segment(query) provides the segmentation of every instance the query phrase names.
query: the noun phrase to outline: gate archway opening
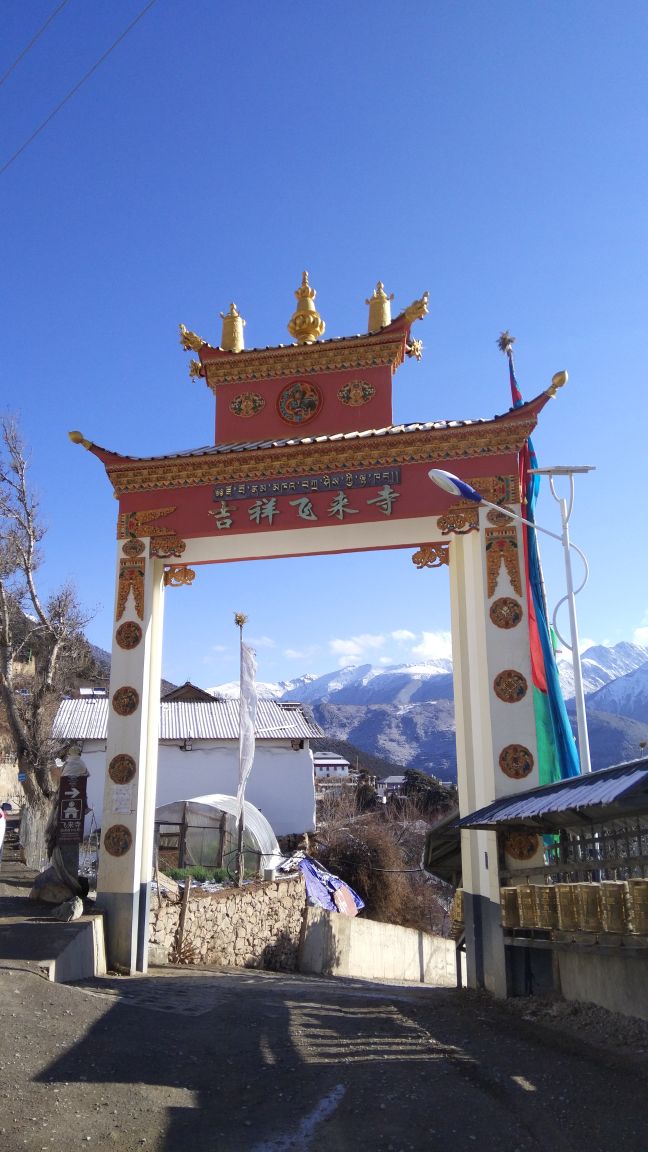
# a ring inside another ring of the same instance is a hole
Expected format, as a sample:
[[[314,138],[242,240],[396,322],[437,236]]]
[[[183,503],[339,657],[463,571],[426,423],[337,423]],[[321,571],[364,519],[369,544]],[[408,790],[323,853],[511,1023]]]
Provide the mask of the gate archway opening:
[[[427,294],[390,321],[381,284],[371,298],[368,334],[325,341],[306,273],[289,328],[298,343],[259,350],[242,348],[242,322],[234,305],[223,319],[223,334],[218,349],[182,327],[183,343],[198,354],[191,373],[203,376],[216,397],[216,443],[194,451],[149,458],[123,456],[75,434],[70,436],[102,461],[119,502],[109,722],[98,899],[106,913],[109,962],[128,971],[146,970],[148,909],[153,849],[164,596],[169,585],[190,583],[201,565],[391,549],[409,550],[417,567],[449,569],[460,814],[464,815],[500,797],[542,782],[532,627],[535,612],[529,591],[526,540],[518,522],[438,490],[427,479],[431,467],[442,467],[468,482],[490,501],[522,513],[521,464],[540,411],[555,392],[555,384],[534,399],[488,420],[428,421],[400,426],[392,423],[392,377],[405,355],[421,358],[420,342],[412,338],[411,327],[427,310]],[[506,990],[503,935],[499,915],[499,858],[494,832],[461,833],[469,982],[503,995]],[[525,865],[543,853],[540,838],[529,836],[524,844],[508,844],[506,866]],[[133,765],[127,786],[114,766]]]

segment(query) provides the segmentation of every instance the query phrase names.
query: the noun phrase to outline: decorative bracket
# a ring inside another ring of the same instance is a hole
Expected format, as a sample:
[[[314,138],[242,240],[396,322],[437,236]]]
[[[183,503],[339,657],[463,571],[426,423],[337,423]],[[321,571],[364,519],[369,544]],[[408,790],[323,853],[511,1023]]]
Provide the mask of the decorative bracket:
[[[464,534],[479,529],[479,507],[473,503],[466,502],[454,505],[439,517],[437,523],[442,534],[447,535],[451,533]]]
[[[435,544],[429,543],[420,546],[419,550],[413,554],[412,561],[419,570],[426,568],[438,568],[442,566],[449,566],[449,543],[443,543]]]
[[[192,585],[196,575],[195,571],[185,565],[172,565],[164,569],[164,586],[177,587]]]

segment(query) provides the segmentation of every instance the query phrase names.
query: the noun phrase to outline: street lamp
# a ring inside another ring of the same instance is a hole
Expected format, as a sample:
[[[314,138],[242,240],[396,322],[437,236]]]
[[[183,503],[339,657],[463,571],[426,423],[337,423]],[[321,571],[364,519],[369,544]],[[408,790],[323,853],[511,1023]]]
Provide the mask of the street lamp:
[[[553,627],[562,644],[572,652],[574,676],[574,686],[581,773],[591,773],[591,765],[575,603],[575,597],[584,587],[588,578],[588,564],[583,552],[569,540],[569,522],[573,507],[574,495],[574,475],[594,470],[591,466],[558,466],[553,468],[531,470],[533,475],[549,475],[551,494],[560,505],[562,532],[558,534],[540,526],[503,506],[495,504],[485,498],[474,488],[451,473],[440,469],[431,469],[428,473],[429,478],[439,487],[452,495],[492,508],[513,520],[560,541],[563,547],[567,592],[559,601],[553,613]],[[557,611],[566,600],[568,605],[570,626],[570,644],[560,634],[556,622]],[[571,549],[575,550],[582,559],[585,569],[584,578],[578,588],[574,589],[571,562]],[[555,476],[568,476],[570,484],[569,500],[561,498],[555,490],[554,481]]]

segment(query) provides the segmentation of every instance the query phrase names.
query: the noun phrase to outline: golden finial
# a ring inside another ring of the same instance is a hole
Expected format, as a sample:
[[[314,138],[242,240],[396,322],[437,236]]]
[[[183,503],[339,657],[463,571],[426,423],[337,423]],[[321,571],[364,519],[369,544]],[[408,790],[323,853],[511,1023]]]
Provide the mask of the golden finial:
[[[423,318],[428,312],[429,291],[425,291],[420,299],[416,300],[405,309],[403,313],[406,320],[410,323]]]
[[[68,437],[72,443],[81,445],[86,449],[91,449],[91,442],[86,439],[80,431],[74,430],[68,432]]]
[[[225,314],[221,312],[220,316],[222,320],[222,333],[220,346],[221,350],[237,353],[244,349],[244,340],[243,329],[246,323],[245,319],[241,317],[235,304],[231,302],[229,312]]]
[[[234,617],[235,625],[242,629],[242,628],[248,620],[248,616],[243,613],[235,612]]]
[[[294,293],[298,301],[297,308],[288,324],[288,331],[299,344],[309,344],[315,342],[325,332],[325,323],[317,311],[314,302],[316,291],[309,285],[308,272],[304,270],[301,286]]]
[[[188,330],[183,323],[179,325],[180,335],[180,342],[185,351],[198,351],[208,343],[194,332]]]
[[[369,313],[368,332],[371,333],[378,331],[391,323],[391,312],[390,303],[394,298],[393,293],[387,296],[385,292],[383,283],[379,281],[371,297],[364,302],[369,306]]]
[[[559,388],[563,387],[568,382],[568,374],[565,370],[557,372],[553,375],[550,387],[547,391],[547,394],[552,398],[554,398]]]

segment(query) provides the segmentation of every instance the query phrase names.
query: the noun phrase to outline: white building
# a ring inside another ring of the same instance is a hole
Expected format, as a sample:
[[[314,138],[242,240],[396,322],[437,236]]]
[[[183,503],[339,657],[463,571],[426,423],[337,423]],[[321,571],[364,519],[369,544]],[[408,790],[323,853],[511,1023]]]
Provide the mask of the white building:
[[[401,792],[405,783],[405,775],[392,775],[381,779],[377,779],[376,788],[379,796],[386,799],[390,795]]]
[[[207,698],[202,692],[199,699],[166,699],[161,702],[156,806],[213,793],[236,795],[238,783],[238,700]],[[246,789],[246,798],[264,814],[277,836],[313,831],[315,827],[315,798],[313,756],[308,742],[323,735],[322,730],[308,718],[299,704],[259,699],[257,709],[255,758]],[[53,727],[54,740],[78,745],[90,774],[87,795],[97,826],[101,826],[106,764],[106,741],[109,702],[107,697],[63,700],[58,710]]]
[[[351,779],[351,767],[349,761],[334,752],[317,751],[313,753],[315,783],[335,782],[340,783],[349,783]]]

